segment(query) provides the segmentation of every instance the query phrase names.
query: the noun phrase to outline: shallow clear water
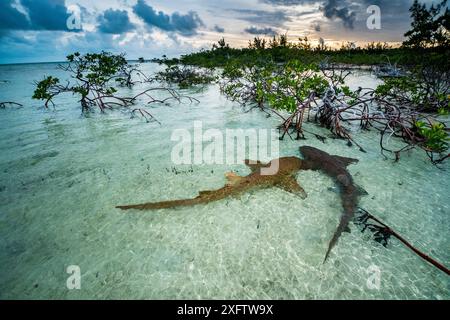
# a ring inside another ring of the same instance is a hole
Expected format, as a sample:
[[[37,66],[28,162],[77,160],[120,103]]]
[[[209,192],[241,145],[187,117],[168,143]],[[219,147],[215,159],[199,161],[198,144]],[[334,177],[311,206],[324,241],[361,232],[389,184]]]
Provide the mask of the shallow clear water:
[[[0,101],[11,100],[25,104],[23,108],[0,109],[0,298],[57,298],[68,299],[91,298],[137,298],[336,299],[450,299],[450,282],[448,276],[422,260],[394,239],[386,249],[353,224],[351,232],[343,235],[326,263],[322,264],[329,241],[339,221],[342,206],[332,180],[319,172],[304,171],[299,173],[298,180],[308,194],[306,201],[278,189],[258,191],[233,199],[196,207],[143,212],[125,212],[114,209],[115,205],[194,197],[198,191],[219,188],[225,183],[224,173],[232,170],[245,175],[250,171],[243,165],[201,165],[177,166],[171,162],[171,151],[175,143],[170,140],[172,130],[180,128],[192,129],[194,120],[202,120],[205,128],[273,128],[279,121],[258,111],[243,113],[240,107],[228,101],[213,86],[201,93],[190,93],[200,100],[199,104],[174,104],[153,107],[152,112],[163,125],[149,124],[120,112],[82,117],[75,98],[69,95],[57,100],[57,110],[44,110],[39,101],[32,101],[33,81],[50,74],[64,77],[53,64],[0,66],[0,86]],[[308,134],[306,141],[292,141],[288,139],[280,143],[281,155],[299,155],[298,146],[305,144],[317,147],[331,153],[360,159],[360,163],[348,167],[355,181],[366,189],[370,195],[361,199],[360,205],[375,214],[416,246],[446,265],[450,265],[449,236],[450,219],[449,164],[441,170],[431,165],[423,152],[412,151],[397,164],[380,156],[376,132],[357,134],[357,140],[366,148],[367,154],[346,146],[345,142],[329,139],[324,144]],[[68,265],[79,265],[82,274],[80,290],[67,290]],[[369,74],[356,74],[349,81],[352,86],[373,86],[378,81]],[[376,289],[366,284],[376,267],[380,272],[380,287]],[[326,131],[309,123],[307,130],[327,135]],[[148,64],[144,68],[153,70],[155,66]]]

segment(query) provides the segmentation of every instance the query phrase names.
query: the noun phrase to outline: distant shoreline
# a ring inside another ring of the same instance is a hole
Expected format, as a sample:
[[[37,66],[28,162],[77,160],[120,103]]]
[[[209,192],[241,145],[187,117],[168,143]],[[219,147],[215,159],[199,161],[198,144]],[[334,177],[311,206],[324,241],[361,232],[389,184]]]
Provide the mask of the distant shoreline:
[[[8,63],[0,63],[0,67],[6,66],[25,65],[33,65],[52,64],[64,64],[68,62],[66,61],[50,61],[46,62],[26,62]],[[132,63],[139,62],[139,60],[137,59],[133,59],[131,60],[126,60],[129,62],[134,62]],[[152,59],[145,60],[146,63],[150,63],[149,62],[153,63]]]

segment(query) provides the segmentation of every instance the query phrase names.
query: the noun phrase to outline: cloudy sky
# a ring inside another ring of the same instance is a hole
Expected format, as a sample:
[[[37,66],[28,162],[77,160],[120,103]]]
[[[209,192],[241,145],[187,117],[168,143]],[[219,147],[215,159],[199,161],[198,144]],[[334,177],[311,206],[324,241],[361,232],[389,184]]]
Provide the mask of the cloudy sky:
[[[223,37],[234,46],[246,46],[249,39],[257,35],[264,36],[286,33],[291,41],[306,36],[315,41],[322,37],[330,46],[346,41],[352,41],[363,44],[369,41],[401,42],[410,25],[409,8],[414,0],[97,0],[0,0],[0,63],[40,62],[45,61],[61,61],[70,52],[78,51],[83,52],[105,50],[115,52],[126,52],[131,59],[141,57],[150,58],[164,55],[173,56],[211,47],[212,43]],[[381,30],[369,30],[365,22],[370,15],[366,9],[371,5],[377,5],[381,10]],[[432,4],[433,0],[422,0]]]

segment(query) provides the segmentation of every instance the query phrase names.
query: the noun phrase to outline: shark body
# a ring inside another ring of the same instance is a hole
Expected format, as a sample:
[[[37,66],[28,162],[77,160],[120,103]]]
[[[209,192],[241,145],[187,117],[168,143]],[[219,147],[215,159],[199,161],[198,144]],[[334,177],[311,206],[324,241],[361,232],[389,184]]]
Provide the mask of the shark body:
[[[200,204],[204,204],[224,199],[230,197],[237,197],[249,191],[274,187],[278,187],[288,192],[294,193],[304,199],[307,196],[304,190],[298,183],[295,178],[296,173],[303,168],[304,162],[302,159],[295,157],[285,157],[273,160],[269,164],[264,164],[258,161],[245,160],[246,165],[253,171],[248,175],[244,177],[239,176],[231,172],[226,174],[228,182],[225,186],[217,190],[205,191],[201,191],[196,198],[147,203],[134,205],[117,206],[117,208],[124,210],[134,209],[139,210],[151,210],[169,208],[192,206]],[[263,170],[275,167],[278,169],[271,174],[264,174]]]
[[[319,170],[323,172],[334,179],[340,188],[340,194],[344,211],[341,217],[340,222],[330,242],[324,261],[326,261],[332,249],[337,243],[339,238],[344,231],[349,231],[349,224],[351,220],[353,220],[357,207],[360,195],[367,193],[356,185],[354,184],[353,179],[347,169],[348,165],[359,162],[359,160],[329,154],[313,147],[303,146],[300,150],[305,159],[304,169]]]

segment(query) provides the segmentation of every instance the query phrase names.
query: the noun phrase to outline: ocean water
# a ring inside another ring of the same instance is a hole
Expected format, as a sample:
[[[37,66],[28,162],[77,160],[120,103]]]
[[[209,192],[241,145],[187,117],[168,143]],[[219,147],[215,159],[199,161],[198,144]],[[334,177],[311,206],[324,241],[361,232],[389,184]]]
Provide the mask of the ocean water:
[[[309,196],[304,200],[276,188],[252,192],[242,196],[195,207],[142,212],[116,210],[115,205],[195,197],[199,191],[220,188],[225,182],[224,173],[231,171],[244,175],[250,172],[244,165],[175,165],[171,159],[171,152],[176,142],[170,140],[173,130],[183,128],[192,131],[194,120],[203,120],[203,129],[251,128],[272,130],[280,121],[257,111],[244,113],[240,107],[222,97],[215,85],[201,92],[183,91],[199,99],[200,103],[174,103],[151,106],[151,112],[162,124],[148,123],[121,111],[82,116],[76,98],[69,94],[57,99],[56,109],[44,109],[41,102],[31,100],[33,82],[47,75],[66,77],[54,64],[0,66],[0,101],[15,101],[24,104],[23,108],[9,107],[0,110],[0,298],[5,299],[278,299],[450,299],[450,277],[421,259],[394,238],[386,248],[374,241],[369,233],[361,233],[359,226],[351,225],[351,233],[344,233],[325,264],[323,260],[329,241],[337,226],[341,212],[341,203],[332,180],[320,172],[300,171],[297,179]],[[307,140],[298,141],[286,139],[280,143],[280,156],[300,156],[298,149],[301,145],[311,145],[330,153],[359,159],[360,163],[348,167],[356,183],[365,188],[370,195],[361,198],[360,205],[384,221],[417,247],[444,264],[450,266],[450,225],[449,164],[444,164],[441,169],[431,165],[424,153],[415,150],[404,155],[397,164],[380,156],[377,132],[364,132],[355,136],[367,153],[348,147],[344,141],[328,139],[324,144],[308,133]],[[348,81],[351,86],[374,86],[379,81],[369,73],[356,72]],[[67,289],[68,266],[79,266],[81,273],[81,289]],[[305,129],[327,136],[328,131],[308,123]],[[147,73],[156,70],[156,65],[144,64]],[[137,87],[124,93],[138,92]],[[400,144],[393,139],[390,146]]]

